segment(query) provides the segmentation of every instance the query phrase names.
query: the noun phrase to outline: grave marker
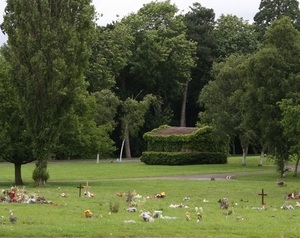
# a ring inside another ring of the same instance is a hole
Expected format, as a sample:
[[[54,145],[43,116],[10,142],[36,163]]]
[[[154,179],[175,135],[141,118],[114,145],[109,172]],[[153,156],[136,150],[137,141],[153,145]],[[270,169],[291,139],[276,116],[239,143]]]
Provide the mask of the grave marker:
[[[262,196],[262,204],[263,206],[266,205],[264,201],[264,197],[268,195],[265,193],[264,194],[264,189],[261,190],[263,191],[259,194],[258,195]]]
[[[80,183],[79,187],[77,187],[79,190],[79,197],[81,197],[81,189],[85,187],[81,186],[81,185]]]
[[[86,192],[89,191],[90,187],[91,188],[88,183],[88,181],[87,181],[85,186],[83,186]]]

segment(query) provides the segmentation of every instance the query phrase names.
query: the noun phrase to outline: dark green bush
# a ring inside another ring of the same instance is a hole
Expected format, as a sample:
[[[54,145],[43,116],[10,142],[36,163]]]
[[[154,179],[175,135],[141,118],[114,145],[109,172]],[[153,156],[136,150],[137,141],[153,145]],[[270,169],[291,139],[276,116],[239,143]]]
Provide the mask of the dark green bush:
[[[148,152],[143,152],[143,153],[140,159],[143,163],[151,165],[182,165],[203,164],[226,164],[227,162],[227,154],[225,153],[213,152],[164,152],[146,151]]]

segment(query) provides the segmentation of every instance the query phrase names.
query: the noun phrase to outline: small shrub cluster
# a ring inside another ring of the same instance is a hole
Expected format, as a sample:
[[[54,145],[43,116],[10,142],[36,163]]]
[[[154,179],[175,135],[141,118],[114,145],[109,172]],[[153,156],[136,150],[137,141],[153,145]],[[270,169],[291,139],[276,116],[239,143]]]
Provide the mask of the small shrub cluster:
[[[119,203],[115,202],[110,202],[109,205],[109,209],[111,213],[118,213],[119,209]]]

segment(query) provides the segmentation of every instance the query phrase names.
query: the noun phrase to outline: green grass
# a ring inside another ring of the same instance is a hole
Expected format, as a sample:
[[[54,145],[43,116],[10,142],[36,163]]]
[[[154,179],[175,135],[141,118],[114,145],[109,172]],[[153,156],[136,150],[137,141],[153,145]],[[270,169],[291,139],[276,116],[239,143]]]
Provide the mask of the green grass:
[[[253,172],[271,170],[269,171],[274,171],[273,164],[265,158],[264,165],[269,165],[262,167],[257,166],[258,162],[258,157],[250,157],[247,161],[248,166],[241,166],[241,158],[237,157],[230,157],[228,164],[222,165],[202,165],[180,166],[150,166],[143,163],[139,163],[139,161],[126,163],[126,159],[123,160],[124,163],[111,163],[111,160],[102,161],[98,164],[94,161],[86,161],[58,162],[54,161],[49,163],[48,168],[50,175],[50,181],[61,181],[88,180],[132,178],[144,177],[167,176],[177,175],[196,174],[226,173],[237,172]],[[1,181],[14,181],[14,167],[10,163],[1,165]],[[31,176],[35,165],[31,163],[22,166],[22,175],[24,182],[32,182]]]
[[[226,165],[165,166],[148,166],[139,162],[110,163],[110,161],[103,161],[97,165],[95,161],[49,162],[50,179],[47,185],[43,187],[38,187],[30,181],[34,164],[23,165],[22,171],[27,193],[36,193],[52,202],[52,204],[38,204],[0,203],[0,215],[5,217],[0,227],[0,237],[147,237],[219,237],[298,237],[300,230],[298,223],[300,209],[290,210],[284,210],[280,208],[286,201],[294,205],[297,200],[285,201],[284,196],[291,192],[300,192],[299,179],[289,174],[286,179],[287,187],[278,187],[276,183],[278,176],[276,169],[270,161],[266,160],[263,167],[257,166],[258,158],[254,157],[248,159],[247,166],[241,166],[241,157],[231,157]],[[143,222],[138,213],[130,213],[126,212],[127,203],[125,198],[116,196],[116,192],[125,193],[135,191],[144,197],[138,202],[138,210],[162,210],[165,216],[177,217],[176,221],[157,219],[152,223]],[[153,180],[145,179],[134,180],[128,178],[142,178],[177,175],[206,174],[212,173],[246,173],[237,176],[237,180],[171,180],[157,179]],[[0,189],[8,189],[12,183],[14,171],[13,165],[4,163],[0,167]],[[79,197],[77,187],[80,183],[84,184],[89,180],[90,191],[96,195],[92,198]],[[220,209],[217,201],[223,197],[228,197],[231,204],[229,209],[233,209],[233,215],[226,216],[225,211]],[[268,195],[265,199],[267,206],[266,210],[252,209],[261,207],[261,198],[259,194],[263,188]],[[8,218],[10,209],[14,209],[19,221],[13,225],[9,223]],[[203,219],[200,223],[196,223],[196,216],[195,207],[203,207]],[[109,214],[109,203],[119,203],[120,209],[118,213]],[[166,197],[162,199],[145,199],[146,196],[151,196],[160,192],[166,192]],[[89,208],[95,216],[91,219],[84,218],[83,211]],[[180,204],[181,202],[189,208],[170,208],[170,204]],[[186,221],[185,217],[186,210],[191,213],[192,221]],[[191,200],[183,201],[184,196],[189,196]],[[134,220],[136,223],[124,223],[128,220]],[[65,193],[68,197],[62,197],[60,193]],[[210,202],[203,202],[204,198]]]

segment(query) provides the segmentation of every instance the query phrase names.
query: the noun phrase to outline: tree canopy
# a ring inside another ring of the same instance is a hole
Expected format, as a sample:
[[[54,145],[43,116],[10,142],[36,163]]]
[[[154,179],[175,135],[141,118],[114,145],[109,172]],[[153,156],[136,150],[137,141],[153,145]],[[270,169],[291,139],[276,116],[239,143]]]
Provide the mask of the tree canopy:
[[[94,10],[90,0],[71,1],[57,0],[42,1],[30,0],[26,1],[18,0],[7,0],[2,29],[8,36],[8,50],[5,55],[11,66],[11,77],[18,96],[20,107],[24,116],[26,128],[30,134],[33,145],[33,153],[37,163],[37,169],[34,174],[35,179],[40,184],[45,183],[48,177],[46,166],[50,152],[59,134],[62,119],[69,110],[77,97],[81,95],[86,86],[83,76],[90,54],[89,41],[94,29]]]
[[[298,29],[300,29],[300,13],[299,4],[298,0],[261,0],[259,8],[259,10],[254,17],[254,23],[256,26],[261,38],[262,38],[265,33],[266,32],[268,27],[272,24],[272,22],[282,17],[283,16],[289,16],[294,26]]]

